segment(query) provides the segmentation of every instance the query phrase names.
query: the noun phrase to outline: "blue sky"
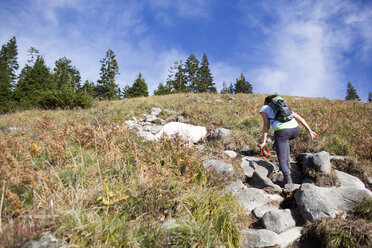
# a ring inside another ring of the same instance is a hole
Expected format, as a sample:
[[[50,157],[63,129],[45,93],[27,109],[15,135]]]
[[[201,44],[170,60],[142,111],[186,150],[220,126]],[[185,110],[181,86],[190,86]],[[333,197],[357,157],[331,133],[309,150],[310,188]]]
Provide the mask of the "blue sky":
[[[4,44],[14,35],[17,39],[20,69],[27,63],[27,50],[31,47],[37,48],[49,67],[53,68],[56,60],[65,56],[79,69],[83,81],[88,80],[95,82],[99,79],[100,62],[108,49],[113,49],[119,64],[120,75],[116,79],[121,88],[134,82],[139,72],[143,73],[151,95],[160,83],[164,83],[174,62],[180,60],[185,61],[190,54],[194,53],[200,61],[204,52],[207,54],[216,87],[220,92],[223,83],[235,82],[241,72],[252,85],[255,93],[292,95],[314,97],[325,97],[333,99],[344,99],[346,92],[346,86],[349,81],[353,84],[362,100],[366,102],[368,93],[372,91],[372,0],[315,0],[311,1],[279,0],[187,0],[0,0],[0,44]]]

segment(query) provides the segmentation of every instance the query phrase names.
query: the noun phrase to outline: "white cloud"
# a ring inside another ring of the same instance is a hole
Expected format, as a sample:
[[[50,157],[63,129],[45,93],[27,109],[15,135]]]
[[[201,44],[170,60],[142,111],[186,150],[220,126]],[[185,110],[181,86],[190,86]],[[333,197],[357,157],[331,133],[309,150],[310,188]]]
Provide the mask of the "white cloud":
[[[214,78],[213,80],[218,91],[219,93],[223,88],[223,82],[225,82],[227,86],[228,87],[231,83],[235,84],[236,80],[240,75],[240,73],[244,73],[241,69],[241,68],[230,65],[223,62],[217,62],[213,63],[213,61],[211,61],[210,68],[212,74]]]
[[[370,54],[371,46],[371,8],[362,9],[351,2],[340,1],[302,1],[290,4],[280,2],[270,3],[266,2],[261,6],[278,22],[274,23],[267,23],[259,16],[249,13],[248,20],[255,20],[250,25],[256,24],[266,35],[266,40],[264,44],[267,50],[261,54],[268,61],[262,65],[254,66],[250,73],[253,77],[257,91],[261,93],[272,93],[276,92],[282,94],[338,98],[344,95],[346,82],[343,70],[349,62],[342,54],[349,51],[357,42],[361,42],[363,49],[363,54]]]

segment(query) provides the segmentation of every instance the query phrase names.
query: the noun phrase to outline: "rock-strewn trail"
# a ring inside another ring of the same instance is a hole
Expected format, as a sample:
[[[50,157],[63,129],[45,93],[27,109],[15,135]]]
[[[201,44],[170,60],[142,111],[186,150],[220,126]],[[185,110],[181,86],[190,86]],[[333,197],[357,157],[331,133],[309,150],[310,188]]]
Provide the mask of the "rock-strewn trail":
[[[345,159],[341,157],[332,157],[325,151],[312,154],[300,154],[297,163],[291,163],[291,173],[294,184],[290,185],[284,185],[284,178],[277,165],[260,158],[240,155],[234,151],[228,150],[223,152],[232,159],[241,156],[240,170],[245,174],[238,178],[245,178],[244,182],[240,180],[232,180],[239,172],[234,170],[233,165],[216,159],[205,160],[203,164],[206,170],[212,170],[225,178],[231,178],[232,182],[227,185],[225,190],[231,193],[239,202],[248,216],[252,214],[261,221],[260,229],[253,229],[242,230],[243,240],[243,247],[266,247],[271,246],[286,247],[301,237],[302,223],[308,220],[318,220],[324,217],[344,217],[354,208],[356,204],[372,194],[359,179],[346,173],[335,170],[330,164],[331,159]],[[208,134],[205,127],[195,126],[179,122],[184,118],[180,116],[175,118],[174,121],[168,122],[158,117],[162,111],[175,114],[173,111],[153,108],[150,115],[145,115],[141,118],[134,118],[125,122],[129,129],[137,129],[137,135],[149,140],[159,141],[163,136],[170,137],[177,136],[193,144],[203,140],[207,135],[213,139],[225,139],[231,135],[229,130],[222,128],[211,130]],[[320,186],[308,173],[309,170],[321,174],[326,178],[333,178],[334,182],[327,187]],[[295,204],[282,204],[285,198],[291,198]],[[282,205],[294,205],[294,208],[286,208]]]

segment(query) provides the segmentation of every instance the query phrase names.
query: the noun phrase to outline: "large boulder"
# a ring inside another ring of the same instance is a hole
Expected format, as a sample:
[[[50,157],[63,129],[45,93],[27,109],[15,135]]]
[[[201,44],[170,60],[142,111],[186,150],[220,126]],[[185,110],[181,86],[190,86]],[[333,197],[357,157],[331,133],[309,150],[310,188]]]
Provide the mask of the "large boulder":
[[[278,210],[280,206],[276,204],[268,204],[258,207],[256,207],[253,211],[253,213],[257,218],[261,219],[267,212],[275,210]]]
[[[336,170],[334,170],[335,173],[338,179],[338,181],[341,187],[343,186],[348,187],[355,187],[361,189],[365,189],[365,185],[364,184],[361,180],[354,176],[348,174],[344,172]]]
[[[358,202],[362,201],[366,197],[370,197],[372,194],[369,190],[356,188],[357,187],[340,187],[324,188],[316,186],[312,184],[304,183],[299,190],[296,191],[295,196],[296,201],[302,216],[304,220],[318,220],[324,217],[329,217],[334,218],[339,215],[345,216],[347,212],[351,211],[355,206]]]
[[[265,229],[257,229],[259,230],[253,229],[249,229],[247,230],[243,230],[241,233],[243,242],[242,247],[245,248],[250,248],[269,247],[273,247],[278,244],[279,236],[279,235],[272,231]]]
[[[269,187],[274,189],[276,191],[280,192],[282,191],[281,187],[275,184],[266,176],[260,173],[254,172],[250,181],[250,182],[253,187],[261,189]]]
[[[278,234],[272,231],[265,229],[257,229],[259,230],[251,229],[241,231],[242,237],[242,241],[243,239],[242,246],[243,248],[247,248],[270,247],[277,247],[284,248],[289,246],[295,241],[301,237],[301,233],[302,227],[294,227],[282,233]]]
[[[248,187],[244,185],[242,181],[238,179],[238,180],[232,182],[228,185],[225,188],[226,191],[234,194],[235,193],[239,191],[247,188]]]
[[[204,162],[203,165],[207,170],[215,170],[219,175],[226,176],[230,177],[235,175],[235,171],[232,165],[228,163],[222,162],[224,161],[214,160],[208,160]]]
[[[206,136],[207,132],[206,128],[201,126],[196,126],[179,122],[170,122],[163,126],[163,127],[160,131],[156,136],[159,141],[164,135],[168,138],[174,138],[178,137],[191,143],[196,143],[203,139]]]
[[[290,209],[276,209],[278,210],[273,210],[266,213],[265,214],[262,219],[262,222],[265,228],[269,230],[273,231],[277,233],[280,233],[286,230],[295,226],[296,222],[292,214]]]
[[[312,168],[317,171],[322,172],[328,174],[331,172],[330,156],[328,152],[324,151],[322,151],[317,153],[311,154],[303,154],[302,161],[304,173],[308,168]]]
[[[270,203],[279,205],[283,200],[283,197],[276,195],[269,194],[263,190],[262,189],[252,188],[246,188],[244,189],[239,191],[233,194],[243,208],[246,214],[249,215],[256,207],[260,207]]]
[[[241,166],[247,178],[252,178],[254,172],[256,172],[265,176],[269,176],[274,172],[272,171],[277,170],[279,169],[276,165],[272,163],[256,157],[247,156],[242,158]]]

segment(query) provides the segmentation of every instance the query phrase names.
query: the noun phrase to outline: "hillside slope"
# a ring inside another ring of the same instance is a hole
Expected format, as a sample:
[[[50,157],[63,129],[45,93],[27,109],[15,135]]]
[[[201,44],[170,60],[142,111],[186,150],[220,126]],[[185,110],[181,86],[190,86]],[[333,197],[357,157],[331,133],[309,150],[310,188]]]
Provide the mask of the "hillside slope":
[[[210,94],[178,94],[107,102],[97,102],[89,109],[46,111],[37,110],[14,113],[0,116],[0,148],[2,211],[2,228],[0,246],[21,246],[25,241],[37,237],[43,232],[52,232],[68,246],[86,246],[163,247],[168,244],[184,247],[198,245],[202,247],[223,245],[230,246],[239,246],[239,229],[250,225],[252,221],[245,217],[238,203],[230,195],[219,192],[225,182],[206,173],[202,165],[203,157],[214,157],[225,159],[221,154],[226,147],[238,151],[246,145],[253,149],[261,137],[262,122],[258,112],[266,96],[253,94],[224,95]],[[291,108],[303,116],[320,137],[315,142],[311,141],[304,129],[292,145],[292,154],[325,150],[332,154],[352,157],[354,163],[343,170],[349,170],[362,179],[372,176],[372,104],[318,98],[286,97]],[[172,110],[168,113],[162,112],[160,117],[169,122],[181,116],[189,123],[206,127],[210,130],[217,127],[227,128],[233,132],[233,137],[228,144],[217,141],[191,147],[182,141],[149,142],[137,137],[136,132],[127,128],[123,121],[149,113],[152,106]],[[160,225],[168,219],[181,219],[184,224],[173,233],[168,232]]]

